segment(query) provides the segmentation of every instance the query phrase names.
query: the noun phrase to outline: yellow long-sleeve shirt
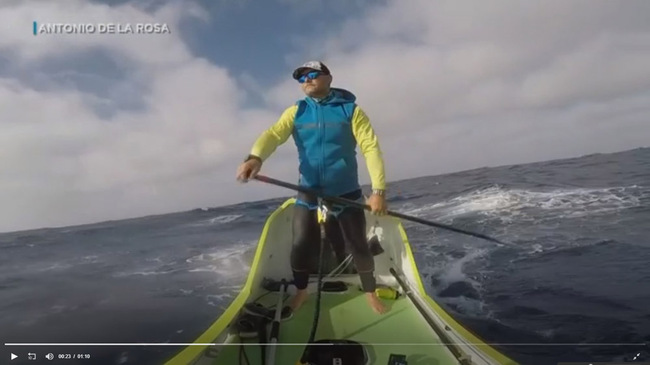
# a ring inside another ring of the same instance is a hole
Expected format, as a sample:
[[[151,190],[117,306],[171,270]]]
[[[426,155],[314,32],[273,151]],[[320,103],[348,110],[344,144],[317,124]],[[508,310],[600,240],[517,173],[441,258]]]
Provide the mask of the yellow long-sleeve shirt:
[[[365,112],[358,106],[356,106],[352,117],[351,124],[353,134],[362,153],[365,158],[373,189],[386,189],[384,165],[381,149],[376,135]],[[282,144],[286,142],[293,130],[295,114],[297,109],[297,104],[287,108],[281,115],[277,122],[263,132],[255,142],[251,150],[250,154],[258,157],[264,161]]]

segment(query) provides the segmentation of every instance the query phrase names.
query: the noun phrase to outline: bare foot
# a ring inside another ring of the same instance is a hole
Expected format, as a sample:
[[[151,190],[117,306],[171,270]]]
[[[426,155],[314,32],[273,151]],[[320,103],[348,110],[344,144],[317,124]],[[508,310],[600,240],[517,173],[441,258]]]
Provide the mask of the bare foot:
[[[380,314],[382,314],[386,312],[386,308],[374,292],[369,292],[371,293],[366,293],[366,297],[368,301],[368,303],[375,313]]]
[[[294,312],[301,307],[302,304],[308,299],[309,295],[309,294],[306,288],[302,290],[297,290],[296,294],[295,295],[292,299],[290,305],[292,309]]]

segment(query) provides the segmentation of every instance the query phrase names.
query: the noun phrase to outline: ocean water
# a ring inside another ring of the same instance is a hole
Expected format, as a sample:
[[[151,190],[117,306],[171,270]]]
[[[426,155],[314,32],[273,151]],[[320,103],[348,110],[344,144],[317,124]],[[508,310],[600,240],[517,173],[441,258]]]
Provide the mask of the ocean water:
[[[597,154],[576,158],[529,164],[481,169],[391,183],[390,209],[494,236],[510,244],[501,246],[479,239],[404,221],[429,294],[469,329],[522,364],[538,365],[569,361],[623,361],[650,349],[642,344],[650,342],[650,147],[612,154]],[[224,311],[245,280],[264,220],[284,199],[275,199],[214,208],[72,227],[34,230],[0,234],[0,338],[3,343],[100,342],[127,343],[191,342]],[[10,351],[20,357],[13,364],[42,363],[26,360],[27,352],[35,352],[40,360],[47,353],[89,353],[93,360],[50,362],[72,364],[159,364],[180,349],[172,346],[145,346],[125,345],[72,348],[37,346],[2,346],[2,363],[8,360]]]

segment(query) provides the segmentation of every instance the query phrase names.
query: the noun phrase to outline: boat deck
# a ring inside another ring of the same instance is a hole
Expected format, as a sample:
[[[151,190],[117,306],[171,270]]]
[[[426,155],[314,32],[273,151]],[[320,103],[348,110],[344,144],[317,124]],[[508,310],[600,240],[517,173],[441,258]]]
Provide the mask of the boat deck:
[[[338,339],[353,340],[364,344],[369,356],[369,364],[386,365],[391,354],[407,355],[408,365],[436,365],[459,364],[440,341],[440,340],[408,298],[402,297],[395,300],[382,300],[389,309],[384,315],[376,315],[368,306],[364,294],[353,288],[344,293],[322,293],[319,323],[315,339]],[[281,323],[279,341],[288,345],[279,345],[276,350],[276,364],[296,365],[303,352],[310,333],[313,320],[316,298],[315,292],[300,309],[289,319]],[[224,346],[214,364],[247,364],[245,360],[240,361],[240,346]],[[250,365],[260,364],[260,346],[254,345],[243,346]],[[277,301],[277,293],[271,293],[258,301],[268,307],[273,307]]]

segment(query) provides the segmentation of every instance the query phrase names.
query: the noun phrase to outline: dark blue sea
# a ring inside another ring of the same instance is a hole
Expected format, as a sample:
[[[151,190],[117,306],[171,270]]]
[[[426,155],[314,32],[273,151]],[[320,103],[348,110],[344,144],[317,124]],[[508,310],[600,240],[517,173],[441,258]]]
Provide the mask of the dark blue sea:
[[[390,209],[493,236],[510,244],[501,247],[491,242],[404,221],[429,293],[471,330],[522,364],[543,365],[566,361],[625,361],[650,350],[642,344],[650,342],[650,148],[521,165],[485,168],[391,183]],[[0,340],[4,343],[98,342],[135,343],[191,342],[222,313],[244,283],[264,220],[285,198],[155,216],[70,227],[42,229],[0,234]],[[120,346],[71,347],[2,346],[1,364],[159,364],[180,349],[172,346]],[[91,354],[92,361],[45,361],[42,356],[51,351],[55,354],[70,352]],[[26,361],[27,352],[36,352],[39,361]],[[20,357],[9,362],[10,351]],[[295,177],[273,176],[290,181]]]

